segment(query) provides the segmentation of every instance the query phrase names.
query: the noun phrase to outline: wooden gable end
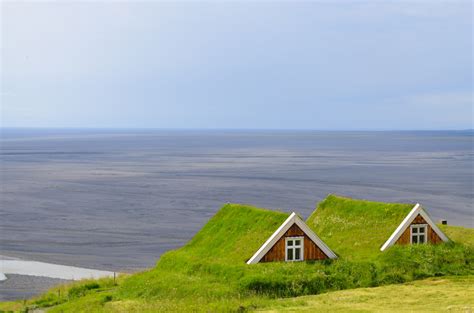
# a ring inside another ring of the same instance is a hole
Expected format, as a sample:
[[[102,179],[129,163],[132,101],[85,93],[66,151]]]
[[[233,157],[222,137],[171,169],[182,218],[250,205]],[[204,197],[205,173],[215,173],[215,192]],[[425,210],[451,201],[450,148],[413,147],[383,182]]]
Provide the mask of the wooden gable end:
[[[419,224],[427,224],[427,242],[435,244],[440,243],[443,241],[427,222],[424,219],[419,213],[410,225]],[[407,245],[405,244],[410,244],[410,226],[408,226],[396,242],[396,244]]]
[[[327,259],[328,257],[308,236],[304,233],[298,225],[293,224],[277,242],[273,246],[264,256],[260,261],[261,262],[285,261],[285,246],[287,237],[292,237],[299,236],[304,237],[304,260],[318,260]]]

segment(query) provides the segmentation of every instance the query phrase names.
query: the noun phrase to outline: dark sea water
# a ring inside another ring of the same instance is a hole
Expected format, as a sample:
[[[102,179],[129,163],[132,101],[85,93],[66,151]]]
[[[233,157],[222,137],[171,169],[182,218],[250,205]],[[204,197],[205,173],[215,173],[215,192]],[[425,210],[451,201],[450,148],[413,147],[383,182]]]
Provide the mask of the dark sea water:
[[[473,132],[332,132],[310,131],[230,131],[26,130],[3,129],[1,143],[0,254],[34,260],[108,270],[130,270],[153,266],[162,253],[185,244],[222,205],[228,202],[246,203],[275,210],[296,211],[307,217],[327,194],[334,193],[353,197],[394,202],[421,202],[435,219],[446,218],[449,223],[473,227]]]

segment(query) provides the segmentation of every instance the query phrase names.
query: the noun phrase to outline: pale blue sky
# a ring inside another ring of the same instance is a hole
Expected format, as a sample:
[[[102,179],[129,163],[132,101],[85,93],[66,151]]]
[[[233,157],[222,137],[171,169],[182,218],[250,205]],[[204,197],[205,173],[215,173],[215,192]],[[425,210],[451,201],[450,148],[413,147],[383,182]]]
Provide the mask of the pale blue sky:
[[[8,127],[99,127],[184,128],[358,129],[473,129],[472,5],[470,1],[414,1],[262,2],[110,2],[80,2],[64,4],[57,2],[2,2],[1,87],[2,125]]]

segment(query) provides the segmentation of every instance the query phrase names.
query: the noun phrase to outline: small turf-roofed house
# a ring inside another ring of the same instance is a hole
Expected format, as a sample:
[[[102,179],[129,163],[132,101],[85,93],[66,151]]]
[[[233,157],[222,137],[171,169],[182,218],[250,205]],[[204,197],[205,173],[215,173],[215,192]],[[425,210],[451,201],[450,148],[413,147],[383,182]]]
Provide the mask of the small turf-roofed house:
[[[395,230],[379,250],[383,251],[395,244],[420,244],[429,243],[436,244],[442,242],[446,242],[449,240],[433,221],[421,205],[417,203],[410,212]]]
[[[330,195],[319,204],[317,208],[307,220],[308,226],[317,231],[319,236],[341,257],[348,259],[358,259],[363,260],[377,255],[391,246],[397,244],[411,244],[438,243],[449,240],[446,236],[433,221],[425,210],[418,204],[388,203],[354,199],[334,195]]]
[[[331,259],[337,258],[336,254],[319,238],[297,214],[293,212],[281,225],[254,254],[247,262],[247,264],[253,264],[261,262],[265,262],[284,261],[288,262],[299,261]]]

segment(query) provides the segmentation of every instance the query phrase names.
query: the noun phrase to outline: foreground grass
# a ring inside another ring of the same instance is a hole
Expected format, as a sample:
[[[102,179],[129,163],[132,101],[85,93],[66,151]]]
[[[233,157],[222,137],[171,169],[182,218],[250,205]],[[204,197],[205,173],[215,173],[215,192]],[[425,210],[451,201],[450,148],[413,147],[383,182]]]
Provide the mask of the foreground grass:
[[[111,294],[117,290],[119,285],[130,276],[123,273],[114,282],[114,278],[103,278],[95,280],[91,279],[86,279],[79,281],[66,284],[62,284],[52,288],[43,294],[26,301],[22,300],[6,302],[0,302],[0,312],[28,312],[30,309],[56,307],[68,303],[73,303],[80,304],[81,300],[89,297],[99,299],[100,305],[111,300]]]
[[[190,302],[181,303],[167,299],[151,301],[144,299],[132,299],[103,302],[107,292],[100,292],[71,303],[53,307],[47,312],[160,312],[205,311],[209,312],[218,311],[242,311],[283,312],[385,312],[472,312],[474,308],[474,276],[450,276],[439,278],[431,278],[408,283],[369,288],[361,288],[348,290],[336,291],[314,296],[308,296],[280,299],[257,297],[246,299],[247,306],[235,306],[235,299],[224,300],[218,305],[210,306],[206,300],[197,298]],[[26,306],[21,302],[6,302],[0,304],[0,312],[25,312]]]
[[[260,311],[271,312],[299,312],[303,311],[312,312],[423,312],[472,312],[474,308],[474,276],[466,276],[464,277],[454,277],[434,278],[398,285],[394,285],[372,288],[364,288],[340,291],[314,296],[307,296],[277,300],[272,306]]]

